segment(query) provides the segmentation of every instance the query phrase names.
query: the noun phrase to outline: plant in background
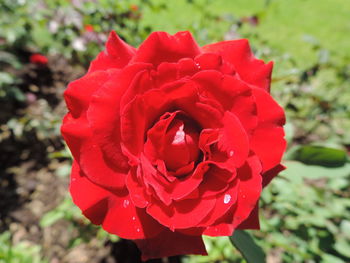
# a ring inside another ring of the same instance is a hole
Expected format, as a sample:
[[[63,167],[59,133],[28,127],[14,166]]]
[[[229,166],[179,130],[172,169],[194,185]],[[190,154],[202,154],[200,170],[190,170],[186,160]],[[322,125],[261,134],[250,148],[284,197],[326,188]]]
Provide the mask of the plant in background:
[[[189,32],[180,32],[172,36],[163,32],[154,32],[136,49],[127,45],[112,31],[106,45],[106,50],[100,53],[91,64],[87,74],[82,78],[71,83],[65,93],[65,98],[69,111],[63,120],[62,133],[74,157],[70,188],[73,200],[93,224],[101,224],[104,229],[123,238],[133,239],[141,250],[143,259],[183,254],[207,254],[201,236],[230,236],[235,229],[259,229],[258,204],[261,191],[284,167],[280,163],[286,145],[283,128],[285,120],[284,111],[269,94],[272,63],[267,64],[253,57],[247,40],[226,41],[199,47]]]

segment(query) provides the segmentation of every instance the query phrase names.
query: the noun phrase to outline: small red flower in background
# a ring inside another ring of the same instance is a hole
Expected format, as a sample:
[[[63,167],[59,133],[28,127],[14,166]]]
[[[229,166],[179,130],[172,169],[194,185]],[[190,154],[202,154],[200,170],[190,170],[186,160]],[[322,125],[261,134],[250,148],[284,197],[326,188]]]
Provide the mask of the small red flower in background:
[[[201,235],[218,236],[230,236],[235,229],[259,229],[258,202],[262,188],[284,168],[280,162],[286,146],[283,127],[285,120],[284,111],[269,94],[272,63],[266,64],[252,55],[247,39],[227,41],[199,47],[189,32],[182,32],[172,35],[162,32],[154,32],[136,49],[127,45],[112,31],[106,45],[106,50],[100,53],[91,64],[87,74],[82,78],[70,83],[65,93],[65,98],[69,111],[63,120],[62,133],[74,157],[70,188],[73,200],[92,223],[101,225],[107,231],[123,238],[133,239],[141,250],[143,259],[162,257],[183,254],[207,254]]]
[[[85,31],[90,32],[94,32],[94,26],[89,24],[88,24],[84,26]]]
[[[48,61],[47,57],[41,54],[35,53],[37,54],[32,54],[30,57],[30,62],[34,64],[41,65],[47,65]]]
[[[131,4],[130,6],[130,10],[134,12],[137,12],[139,9],[138,5],[134,4]]]

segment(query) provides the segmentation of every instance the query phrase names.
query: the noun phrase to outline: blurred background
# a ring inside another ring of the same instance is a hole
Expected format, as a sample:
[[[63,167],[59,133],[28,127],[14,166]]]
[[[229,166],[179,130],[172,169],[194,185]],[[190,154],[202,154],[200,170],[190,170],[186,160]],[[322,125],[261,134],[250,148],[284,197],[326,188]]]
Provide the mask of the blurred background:
[[[261,203],[261,230],[249,232],[265,252],[268,263],[295,262],[314,262],[333,263],[350,262],[350,165],[349,161],[350,131],[350,1],[342,0],[130,0],[0,0],[0,263],[76,263],[95,262],[99,263],[140,262],[139,253],[132,243],[106,233],[83,218],[78,208],[73,205],[68,193],[68,187],[71,157],[59,133],[62,116],[67,112],[61,96],[68,82],[83,75],[91,61],[103,48],[109,32],[114,29],[127,43],[137,46],[153,31],[165,31],[172,33],[182,30],[190,30],[201,45],[223,40],[248,38],[256,56],[267,61],[273,60],[275,64],[272,83],[272,94],[285,109],[287,117],[286,134],[289,145],[284,163],[288,168],[265,189]],[[209,256],[188,256],[149,261],[194,263],[209,262],[245,262],[226,237],[205,239]]]

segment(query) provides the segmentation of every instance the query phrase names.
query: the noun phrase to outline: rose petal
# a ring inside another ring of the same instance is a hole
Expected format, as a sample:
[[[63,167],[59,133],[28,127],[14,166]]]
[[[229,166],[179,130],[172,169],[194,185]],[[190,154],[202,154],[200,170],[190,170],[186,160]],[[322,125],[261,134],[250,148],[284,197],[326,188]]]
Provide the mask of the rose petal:
[[[271,181],[273,178],[279,174],[279,172],[280,172],[287,168],[283,165],[279,164],[278,165],[267,171],[262,174],[263,182],[263,187],[267,186]]]
[[[260,229],[259,216],[259,200],[256,205],[248,217],[248,218],[244,220],[241,224],[237,226],[237,229],[253,229],[258,230]]]
[[[147,132],[147,140],[144,146],[144,151],[146,156],[155,164],[157,160],[162,158],[165,151],[166,137],[166,133],[169,126],[172,122],[180,113],[184,114],[183,112],[179,111],[169,113],[169,112],[164,113],[159,119],[154,126],[150,128]]]
[[[193,192],[199,185],[202,181],[205,174],[208,168],[208,164],[204,162],[200,162],[196,167],[193,173],[194,174],[189,175],[184,178],[179,178],[171,183],[169,189],[171,186],[171,191],[169,191],[171,194],[171,198],[174,200],[180,200],[182,199]]]
[[[200,69],[203,70],[208,70],[212,69],[215,70],[219,69],[222,64],[222,59],[220,55],[213,53],[203,53],[199,55],[194,59]]]
[[[86,111],[88,107],[93,93],[103,86],[106,81],[111,77],[111,75],[117,74],[118,70],[107,71],[103,72],[101,71],[88,74],[81,78],[70,83],[64,93],[64,97],[68,108],[72,115],[77,119],[82,113]]]
[[[233,231],[245,220],[246,220],[255,208],[260,196],[262,179],[260,174],[261,172],[261,165],[259,159],[253,155],[248,158],[246,164],[237,170],[237,175],[239,179],[239,187],[237,195],[237,200],[234,206],[224,215],[219,219],[212,225],[207,227],[203,234],[211,236],[228,236],[232,235]]]
[[[261,165],[259,158],[257,156],[251,155],[247,160],[246,164],[239,169],[238,168],[237,174],[240,180],[237,201],[237,205],[234,212],[233,223],[234,229],[240,224],[250,215],[251,211],[255,208],[256,204],[259,199],[262,188]]]
[[[80,169],[78,164],[74,161],[71,176],[70,190],[74,203],[82,210],[83,214],[91,220],[95,224],[102,224],[103,228],[110,233],[115,234],[123,238],[134,239],[138,239],[152,237],[156,235],[162,230],[162,226],[145,213],[144,209],[139,209],[135,207],[125,191],[115,192],[111,192],[92,183],[83,173]]]
[[[147,189],[152,191],[154,197],[156,197],[162,202],[166,205],[170,205],[171,204],[171,200],[167,187],[169,184],[168,180],[161,174],[160,173],[149,161],[143,154],[141,154],[140,161],[141,161],[142,175],[142,180],[144,184],[144,185],[149,188]],[[139,180],[141,180],[140,177]]]
[[[68,112],[65,116],[62,123],[61,130],[62,135],[73,155],[74,159],[79,160],[80,158],[80,149],[83,142],[83,141],[88,140],[91,136],[91,131],[89,126],[88,125],[86,118],[83,117],[79,118],[75,118],[73,117],[71,112]]]
[[[214,208],[208,216],[202,221],[201,222],[198,226],[210,226],[212,225],[232,208],[232,206],[236,204],[237,200],[237,193],[239,186],[239,181],[237,180],[233,180],[235,181],[231,182],[226,190],[217,195],[216,200],[216,202]]]
[[[183,229],[192,227],[196,226],[211,212],[214,207],[216,200],[212,198],[208,199],[205,198],[201,199],[189,199],[173,202],[171,206],[167,207],[159,202],[151,202],[147,208],[147,213],[149,214],[161,224],[168,227],[172,230],[177,229]]]
[[[218,149],[226,152],[231,158],[233,163],[235,163],[236,167],[240,167],[244,163],[248,156],[249,150],[249,141],[248,136],[237,117],[230,112],[226,111],[223,120],[224,127],[219,131],[218,144]]]
[[[234,113],[250,135],[257,125],[257,115],[256,111],[255,98],[253,95],[250,87],[240,80],[233,76],[223,75],[217,71],[212,70],[210,71],[203,71],[196,74],[192,77],[192,80],[199,84],[200,91],[202,96],[208,96],[218,101],[223,108]]]
[[[269,92],[273,61],[266,64],[261,60],[255,58],[251,51],[248,40],[244,39],[239,40],[225,41],[203,46],[202,49],[205,52],[216,53],[221,55],[224,61],[226,61],[233,65],[235,70],[239,75],[242,80],[250,84],[263,89]]]
[[[233,234],[234,228],[233,223],[232,225],[233,216],[233,212],[231,208],[224,216],[223,216],[212,225],[207,227],[203,232],[204,235],[213,236],[230,236]]]
[[[201,236],[196,236],[186,235],[179,232],[172,232],[169,230],[164,230],[152,239],[134,240],[138,247],[142,253],[142,260],[145,261],[149,259],[166,257],[178,255],[192,254],[203,255],[207,255],[207,253]]]
[[[282,126],[285,122],[284,110],[276,103],[268,93],[263,90],[256,88],[252,90],[256,100],[258,119],[258,126],[255,130],[251,140],[251,148],[259,157],[263,166],[263,172],[268,171],[280,163],[283,154],[286,148],[286,142],[284,138],[284,131]],[[269,148],[269,151],[265,150]]]
[[[131,197],[127,195],[123,198],[117,198],[111,199],[108,205],[109,210],[102,225],[105,230],[110,233],[117,235],[122,238],[131,239],[136,239],[149,238],[154,236],[158,234],[163,228],[160,224],[145,212],[145,209],[137,208],[132,202]]]
[[[199,187],[200,195],[201,198],[209,197],[221,194],[222,192],[228,190],[226,189],[230,187],[230,182],[235,178],[236,174],[236,171],[232,172],[228,170],[222,168],[218,166],[214,163],[206,162],[210,168],[208,170],[205,174],[204,178]]]
[[[70,186],[70,191],[74,202],[82,211],[85,216],[90,219],[92,223],[97,224],[101,224],[106,216],[108,208],[108,200],[112,194],[108,191],[103,188],[97,186],[89,181],[83,174],[80,169],[78,164],[74,161],[72,166]]]
[[[62,134],[64,138],[71,150],[74,157],[77,161],[87,177],[95,183],[108,189],[117,188],[119,189],[125,187],[125,174],[108,166],[105,162],[100,148],[94,142],[91,131],[88,125],[86,118],[82,117],[78,119],[73,118],[69,112],[65,118],[61,128]]]
[[[141,168],[140,166],[138,167],[132,167],[129,172],[128,174],[126,183],[129,193],[131,199],[135,205],[136,206],[140,208],[144,208],[148,205],[149,201],[149,197],[146,191],[146,187],[141,180],[137,179],[142,176]]]
[[[155,32],[151,33],[147,39],[142,43],[135,55],[132,61],[135,62],[145,62],[154,64],[156,66],[163,62],[176,62],[182,58],[193,58],[200,53],[199,47],[195,41],[192,36],[187,30],[183,32],[179,32],[172,36],[165,32]]]
[[[146,87],[145,81],[140,81],[140,76],[143,76],[145,69],[149,68],[149,64],[134,64],[113,75],[92,97],[90,106],[87,112],[87,116],[92,129],[94,140],[101,148],[104,157],[109,166],[121,171],[126,172],[129,166],[127,162],[128,161],[122,152],[120,144],[121,143],[120,126],[120,106],[121,100],[132,83],[137,81],[140,86]]]
[[[91,72],[101,70],[107,70],[113,68],[121,68],[127,65],[136,52],[136,49],[122,41],[117,34],[112,30],[106,43],[106,50],[99,53],[96,59],[91,62],[88,72]]]

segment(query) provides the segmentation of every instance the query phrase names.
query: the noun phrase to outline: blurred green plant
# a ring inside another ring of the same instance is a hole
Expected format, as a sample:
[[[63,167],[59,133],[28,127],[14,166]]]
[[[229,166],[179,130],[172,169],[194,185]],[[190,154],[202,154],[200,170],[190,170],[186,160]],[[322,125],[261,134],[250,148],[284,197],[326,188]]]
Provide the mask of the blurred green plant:
[[[10,232],[4,232],[0,234],[0,263],[46,263],[49,261],[41,259],[40,253],[41,249],[40,246],[31,244],[28,242],[23,241],[18,243],[14,245],[11,240],[11,236]]]

